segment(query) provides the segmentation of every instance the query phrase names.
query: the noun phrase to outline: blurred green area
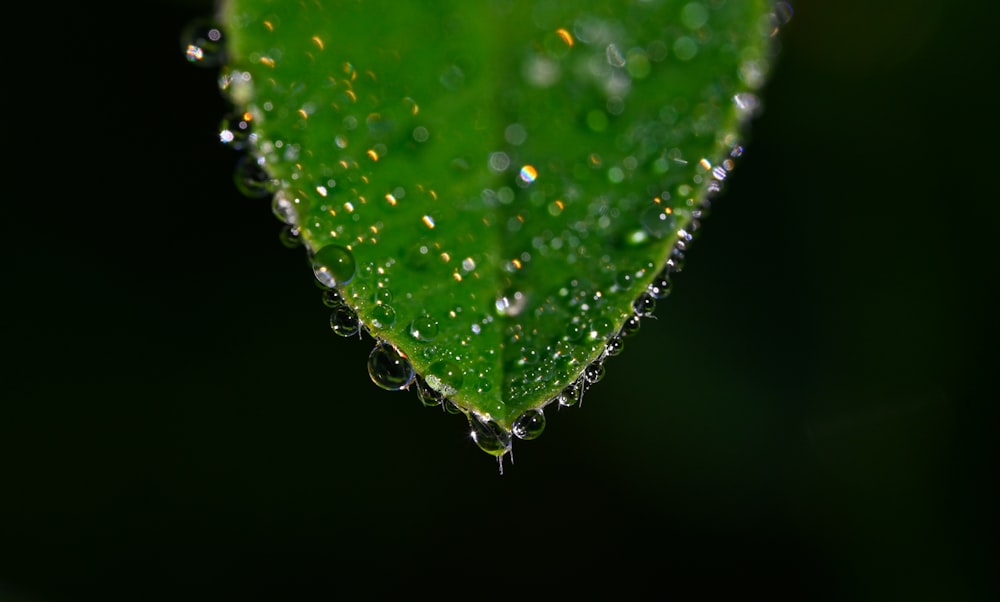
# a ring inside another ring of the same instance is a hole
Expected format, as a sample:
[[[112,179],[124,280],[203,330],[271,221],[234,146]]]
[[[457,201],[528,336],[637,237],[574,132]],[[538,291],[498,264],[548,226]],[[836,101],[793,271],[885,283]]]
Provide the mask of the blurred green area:
[[[282,248],[268,203],[239,196],[230,175],[238,157],[214,137],[225,107],[211,71],[190,66],[180,54],[178,32],[193,18],[212,14],[210,2],[157,2],[123,11],[81,6],[50,11],[15,29],[12,48],[47,47],[59,60],[31,53],[12,61],[3,130],[15,160],[8,162],[3,331],[7,346],[0,411],[0,600],[51,602],[102,599],[402,597],[424,592],[491,598],[580,593],[625,598],[652,590],[671,598],[762,597],[803,600],[989,600],[999,593],[989,556],[993,518],[994,378],[997,361],[994,283],[998,213],[990,177],[992,98],[983,88],[992,54],[991,3],[799,2],[746,153],[716,204],[673,289],[578,408],[555,412],[540,440],[518,444],[505,474],[466,437],[464,419],[421,407],[413,394],[384,392],[369,382],[364,365],[371,342],[333,337],[302,252]]]

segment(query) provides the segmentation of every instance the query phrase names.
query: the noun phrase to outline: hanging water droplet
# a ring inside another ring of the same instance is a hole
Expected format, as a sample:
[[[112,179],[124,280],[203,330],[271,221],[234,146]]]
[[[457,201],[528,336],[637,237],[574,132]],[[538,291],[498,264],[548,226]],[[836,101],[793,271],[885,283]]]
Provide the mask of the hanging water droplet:
[[[299,247],[302,243],[299,228],[295,226],[287,225],[279,232],[279,240],[282,245],[287,248],[292,249]]]
[[[444,402],[445,398],[440,392],[433,389],[422,379],[418,377],[415,382],[418,398],[423,405],[428,407],[432,407],[440,405]]]
[[[189,62],[205,67],[213,67],[221,65],[224,61],[224,43],[222,29],[213,21],[209,19],[198,19],[191,22],[182,30],[180,42],[182,51]]]
[[[234,170],[234,184],[238,191],[249,198],[263,198],[271,194],[271,183],[269,177],[257,158],[249,154],[243,154],[238,161]]]
[[[513,434],[519,438],[525,440],[530,440],[535,439],[541,435],[544,430],[546,423],[544,414],[541,409],[530,409],[521,414],[515,421],[512,428]]]
[[[608,342],[605,348],[605,354],[608,356],[616,356],[620,354],[623,350],[624,344],[623,340],[619,337],[612,337]]]
[[[622,327],[621,332],[621,336],[627,336],[638,332],[641,324],[641,317],[634,314],[627,318]]]
[[[295,200],[291,198],[284,190],[279,190],[273,195],[272,202],[272,212],[282,222],[289,225],[297,225],[298,219],[295,207]]]
[[[368,360],[368,372],[373,382],[381,388],[393,391],[403,389],[410,385],[415,377],[413,368],[407,357],[390,344],[386,342],[379,342],[372,351]]]
[[[651,295],[647,293],[642,293],[633,303],[633,310],[635,315],[643,317],[650,317],[654,315],[656,304],[656,299]]]
[[[429,316],[425,315],[413,319],[409,326],[409,335],[420,342],[428,342],[432,341],[437,337],[438,331],[438,322]]]
[[[425,380],[430,387],[438,391],[443,395],[447,397],[454,396],[461,387],[463,382],[463,376],[460,368],[455,364],[446,360],[442,360],[435,363],[429,367],[425,376]]]
[[[330,321],[331,328],[334,333],[343,337],[350,337],[358,334],[360,329],[360,324],[356,314],[349,308],[345,305],[341,305],[334,310],[331,314]]]
[[[471,436],[479,448],[489,454],[496,456],[502,456],[510,450],[511,444],[511,433],[499,425],[495,421],[489,420],[484,421],[469,413],[469,421],[471,428]]]
[[[605,369],[602,363],[598,362],[591,363],[593,364],[588,365],[583,374],[584,380],[589,384],[594,384],[600,381],[604,377]]]
[[[446,398],[443,403],[443,407],[446,412],[450,414],[460,414],[464,413],[463,410],[452,401]]]
[[[346,301],[337,289],[326,289],[322,291],[321,298],[324,305],[332,310],[346,305]]]
[[[319,250],[312,258],[312,268],[316,278],[323,285],[329,288],[348,284],[353,279],[356,269],[356,264],[352,252],[345,247],[331,243]]]
[[[647,286],[647,293],[655,299],[661,300],[669,296],[671,289],[671,283],[669,279],[667,271],[663,271]]]
[[[381,329],[388,329],[395,325],[396,317],[396,312],[394,308],[388,305],[383,304],[372,307],[370,311],[372,326]]]
[[[219,138],[222,143],[235,150],[240,151],[244,150],[248,145],[252,132],[248,113],[239,111],[234,111],[223,118],[220,125]]]
[[[558,396],[558,402],[560,406],[567,407],[575,405],[580,401],[582,391],[578,385],[574,383],[566,387]]]

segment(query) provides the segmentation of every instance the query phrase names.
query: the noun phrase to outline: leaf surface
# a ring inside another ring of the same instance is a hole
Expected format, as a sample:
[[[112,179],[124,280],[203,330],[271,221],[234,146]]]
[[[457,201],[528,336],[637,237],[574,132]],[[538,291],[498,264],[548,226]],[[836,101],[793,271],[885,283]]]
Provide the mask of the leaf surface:
[[[479,447],[500,457],[509,449],[512,434],[531,439],[544,427],[544,408],[551,403],[573,404],[602,375],[604,359],[621,351],[622,341],[669,291],[669,274],[676,271],[707,207],[741,152],[741,127],[759,106],[756,92],[766,78],[779,16],[762,0],[679,1],[521,0],[408,2],[381,0],[227,0],[219,7],[228,57],[219,83],[237,110],[224,136],[248,135],[248,162],[239,182],[248,192],[272,195],[275,209],[305,247],[318,280],[326,287],[335,332],[352,336],[360,327],[378,341],[368,363],[374,382],[388,389],[416,388],[427,405],[444,402],[468,415]]]

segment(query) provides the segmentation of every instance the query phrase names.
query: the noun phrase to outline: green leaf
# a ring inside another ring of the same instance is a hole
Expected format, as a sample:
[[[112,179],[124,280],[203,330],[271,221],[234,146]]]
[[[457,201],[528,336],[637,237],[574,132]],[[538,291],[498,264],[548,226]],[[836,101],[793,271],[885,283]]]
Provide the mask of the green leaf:
[[[760,104],[755,92],[765,82],[781,12],[762,0],[582,0],[571,2],[524,0],[405,2],[398,0],[310,1],[229,0],[220,6],[227,61],[219,83],[237,110],[223,132],[224,140],[245,141],[249,152],[237,184],[250,195],[272,196],[275,212],[304,247],[329,306],[333,331],[350,336],[362,329],[378,342],[368,361],[373,380],[386,389],[416,388],[421,400],[467,414],[479,447],[503,458],[513,435],[533,439],[544,427],[544,408],[553,402],[572,406],[603,373],[603,361],[622,350],[622,335],[632,333],[665,295],[711,199],[741,153],[740,129]]]

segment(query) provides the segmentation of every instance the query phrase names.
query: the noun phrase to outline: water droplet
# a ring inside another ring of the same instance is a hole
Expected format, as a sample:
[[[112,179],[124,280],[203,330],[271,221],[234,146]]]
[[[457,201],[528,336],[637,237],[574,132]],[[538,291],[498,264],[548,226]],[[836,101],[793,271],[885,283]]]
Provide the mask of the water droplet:
[[[580,400],[582,393],[582,389],[577,384],[573,384],[566,387],[558,396],[558,402],[560,406],[565,407],[576,405]]]
[[[651,317],[655,313],[656,299],[651,295],[647,293],[642,293],[633,303],[633,308],[635,315],[643,317]]]
[[[287,248],[292,249],[299,247],[302,243],[299,228],[295,226],[287,225],[279,232],[279,240],[282,245]]]
[[[618,337],[612,337],[608,342],[605,348],[605,352],[607,356],[617,356],[623,351],[624,345],[622,338]]]
[[[530,409],[521,414],[514,422],[512,430],[513,434],[519,438],[525,440],[531,440],[540,436],[544,430],[546,423],[544,414],[541,409]]]
[[[403,389],[410,385],[415,377],[414,370],[407,357],[390,344],[386,342],[380,342],[373,349],[368,360],[368,372],[373,382],[381,388],[393,391]]]
[[[323,285],[329,288],[347,284],[353,279],[356,269],[356,264],[352,253],[345,247],[331,243],[319,250],[312,258],[312,268],[316,278]]]
[[[749,93],[739,93],[733,96],[733,101],[740,115],[744,118],[752,117],[759,113],[761,105],[760,99],[755,94]]]
[[[425,315],[413,319],[409,326],[409,335],[420,342],[428,342],[432,341],[437,337],[438,331],[438,322],[429,316]]]
[[[647,288],[647,293],[655,299],[661,300],[669,296],[671,289],[671,283],[668,276],[668,272],[665,270],[650,283]]]
[[[615,44],[609,44],[606,49],[606,57],[608,64],[614,67],[620,68],[625,66],[626,60],[619,49]]]
[[[216,23],[209,19],[198,19],[189,23],[182,31],[180,41],[182,51],[189,62],[206,67],[213,67],[221,65],[224,61],[224,43],[222,30]]]
[[[346,301],[337,289],[326,289],[322,291],[321,296],[323,304],[328,308],[335,309],[346,305]]]
[[[640,221],[643,228],[649,235],[655,238],[660,239],[670,235],[676,230],[676,218],[672,213],[668,213],[665,208],[659,205],[655,205],[646,210],[640,217]]]
[[[350,337],[358,334],[360,329],[360,324],[356,314],[349,308],[345,305],[341,305],[332,312],[330,319],[331,330],[336,334],[343,337]]]
[[[272,211],[277,218],[284,223],[290,225],[297,225],[298,218],[295,207],[295,200],[290,198],[285,191],[279,190],[274,195],[272,199]]]
[[[446,412],[450,414],[459,414],[464,413],[463,410],[452,401],[446,398],[443,403],[443,407]]]
[[[222,143],[235,150],[240,151],[246,148],[252,134],[248,112],[234,111],[224,117],[220,125],[219,139]]]
[[[454,396],[461,387],[463,382],[463,376],[459,367],[455,364],[446,360],[442,360],[435,363],[429,367],[425,376],[425,380],[430,387],[438,391],[443,395],[447,397]]]
[[[621,335],[626,336],[634,334],[639,330],[641,323],[641,317],[633,314],[626,319],[621,330]]]
[[[391,303],[393,297],[390,289],[382,287],[383,288],[376,288],[375,292],[373,293],[371,298],[372,302],[379,305]]]
[[[594,362],[585,368],[583,375],[584,380],[589,384],[594,384],[600,381],[604,377],[605,369],[602,363],[598,362]]]
[[[423,380],[418,377],[415,381],[418,398],[423,405],[428,407],[432,407],[440,405],[444,402],[445,398],[441,393],[433,389]]]
[[[271,194],[271,183],[268,175],[258,159],[250,154],[244,154],[238,160],[234,170],[234,183],[238,191],[249,198],[263,198]]]
[[[489,454],[496,456],[502,456],[510,450],[511,444],[511,433],[500,426],[495,422],[491,420],[481,420],[470,413],[469,416],[469,421],[471,428],[471,436],[479,448]]]
[[[396,312],[394,308],[389,305],[382,304],[372,307],[370,312],[372,325],[376,328],[383,329],[388,329],[395,325],[396,317]]]
[[[524,310],[527,304],[527,297],[520,291],[498,297],[495,302],[495,307],[499,315],[504,316],[517,316]]]

